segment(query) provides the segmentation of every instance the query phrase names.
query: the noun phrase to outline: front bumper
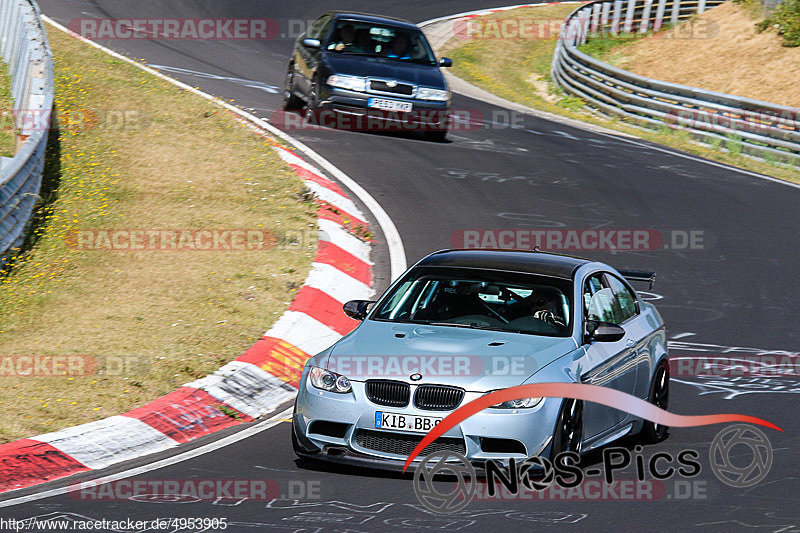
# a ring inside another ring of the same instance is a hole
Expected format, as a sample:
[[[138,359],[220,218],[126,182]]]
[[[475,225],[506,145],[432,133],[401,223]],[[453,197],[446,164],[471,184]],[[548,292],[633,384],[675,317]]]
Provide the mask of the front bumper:
[[[402,95],[393,96],[363,93],[335,88],[329,88],[323,93],[317,109],[317,125],[340,129],[364,131],[436,131],[446,130],[450,123],[449,102],[426,101],[403,97]],[[411,112],[381,110],[368,107],[368,98],[379,98],[412,104]]]
[[[450,412],[423,410],[416,408],[411,401],[407,407],[395,408],[375,404],[366,398],[364,382],[352,382],[353,392],[346,394],[329,393],[315,388],[304,378],[301,383],[292,425],[299,448],[298,454],[322,460],[392,470],[401,470],[411,451],[426,434],[375,429],[375,411],[425,416],[446,417]],[[471,417],[444,433],[427,453],[434,449],[446,449],[461,452],[470,462],[479,467],[488,459],[506,462],[511,458],[519,460],[548,451],[560,405],[560,398],[548,398],[532,409],[505,410],[487,409]],[[468,393],[460,405],[466,404],[484,393]],[[424,453],[415,459],[415,464],[424,458]],[[327,431],[332,426],[337,431]]]

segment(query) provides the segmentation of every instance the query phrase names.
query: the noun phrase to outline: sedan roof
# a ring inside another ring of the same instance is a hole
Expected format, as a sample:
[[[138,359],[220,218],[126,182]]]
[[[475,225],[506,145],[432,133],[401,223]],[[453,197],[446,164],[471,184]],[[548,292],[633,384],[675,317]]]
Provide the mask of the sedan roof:
[[[409,29],[419,30],[419,28],[409,21],[397,18],[353,11],[335,11],[331,13],[337,19],[344,19],[368,22],[370,23],[379,24],[402,27]]]
[[[443,250],[430,255],[420,261],[417,266],[460,267],[507,271],[542,275],[567,279],[572,279],[576,270],[580,267],[593,261],[586,259],[565,255],[534,251],[518,250],[488,250],[471,249],[467,250]]]

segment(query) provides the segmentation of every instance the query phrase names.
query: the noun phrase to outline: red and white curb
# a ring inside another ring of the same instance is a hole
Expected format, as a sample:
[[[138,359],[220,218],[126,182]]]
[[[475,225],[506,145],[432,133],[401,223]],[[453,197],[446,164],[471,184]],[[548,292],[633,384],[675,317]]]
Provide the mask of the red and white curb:
[[[0,445],[0,492],[15,490],[89,470],[96,470],[131,459],[170,449],[181,444],[243,422],[248,422],[272,411],[295,396],[303,366],[310,356],[325,349],[354,328],[358,323],[342,314],[342,304],[349,299],[369,299],[373,294],[369,244],[353,234],[354,228],[367,228],[364,215],[340,187],[290,150],[276,145],[279,154],[303,179],[306,186],[316,194],[318,203],[319,246],[310,272],[289,308],[266,334],[241,356],[209,376],[187,384],[175,391],[144,406],[120,415],[11,443]]]

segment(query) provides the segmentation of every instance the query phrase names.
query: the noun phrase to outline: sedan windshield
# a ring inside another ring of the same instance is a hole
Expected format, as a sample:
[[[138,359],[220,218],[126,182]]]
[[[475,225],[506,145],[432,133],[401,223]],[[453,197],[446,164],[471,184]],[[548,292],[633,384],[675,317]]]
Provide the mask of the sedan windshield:
[[[375,320],[450,326],[551,336],[570,336],[570,281],[540,276],[471,269],[432,267],[419,267],[410,272],[382,302],[371,317]]]
[[[431,65],[436,65],[435,57],[424,35],[419,30],[411,30],[401,27],[378,25],[362,21],[352,20],[339,20],[336,25],[326,46],[328,51],[346,54],[351,54],[385,58]]]

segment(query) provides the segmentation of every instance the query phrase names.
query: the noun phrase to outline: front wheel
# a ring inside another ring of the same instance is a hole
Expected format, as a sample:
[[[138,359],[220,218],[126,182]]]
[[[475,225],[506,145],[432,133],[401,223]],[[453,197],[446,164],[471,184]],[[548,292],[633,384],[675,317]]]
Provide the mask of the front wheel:
[[[655,374],[651,387],[649,398],[650,403],[664,410],[668,410],[669,400],[669,368],[666,360],[659,367]],[[668,427],[657,423],[645,420],[641,432],[643,440],[647,443],[656,443],[664,440],[668,435]]]
[[[558,455],[565,452],[572,452],[580,456],[582,447],[582,432],[583,428],[582,417],[582,401],[568,398],[563,401],[555,428],[552,444],[550,460],[555,462]]]
[[[294,92],[294,69],[292,64],[290,64],[287,70],[283,91],[283,106],[284,110],[297,110],[302,108],[304,103],[301,99],[296,96]]]

